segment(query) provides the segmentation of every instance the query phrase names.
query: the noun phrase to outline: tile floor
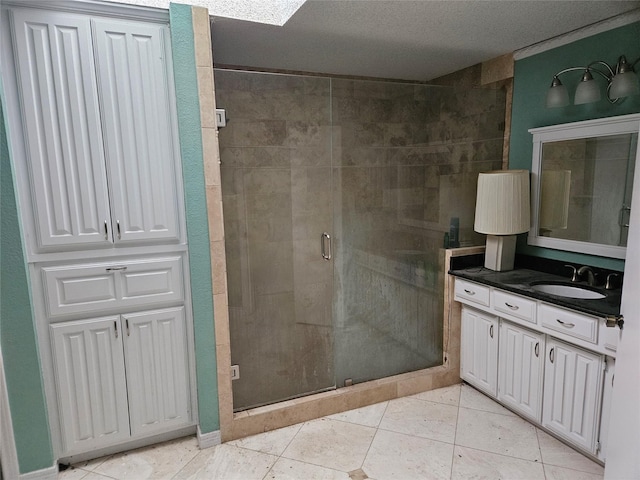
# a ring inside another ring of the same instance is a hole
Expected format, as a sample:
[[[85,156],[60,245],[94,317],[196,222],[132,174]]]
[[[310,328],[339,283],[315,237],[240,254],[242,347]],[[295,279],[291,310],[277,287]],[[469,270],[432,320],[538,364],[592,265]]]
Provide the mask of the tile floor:
[[[189,437],[121,454],[114,455],[76,465],[60,474],[60,480],[157,479],[287,480],[442,479],[590,480],[603,479],[603,468],[517,416],[469,386],[456,385],[326,417],[239,440],[200,451],[195,438]]]

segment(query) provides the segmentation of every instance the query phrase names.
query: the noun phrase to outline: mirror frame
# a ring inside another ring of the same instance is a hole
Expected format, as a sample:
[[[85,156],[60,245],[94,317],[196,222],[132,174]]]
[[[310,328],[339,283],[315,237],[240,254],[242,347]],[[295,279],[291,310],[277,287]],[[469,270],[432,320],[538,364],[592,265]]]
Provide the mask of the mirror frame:
[[[626,247],[592,243],[581,241],[539,236],[540,190],[540,183],[542,163],[542,147],[545,142],[549,142],[625,134],[640,133],[640,114],[632,114],[550,126],[531,129],[529,131],[533,136],[533,150],[531,180],[531,195],[532,207],[531,214],[532,222],[528,237],[528,245],[595,255],[610,258],[624,259],[626,254]],[[640,158],[640,141],[638,141],[636,157],[636,163]]]

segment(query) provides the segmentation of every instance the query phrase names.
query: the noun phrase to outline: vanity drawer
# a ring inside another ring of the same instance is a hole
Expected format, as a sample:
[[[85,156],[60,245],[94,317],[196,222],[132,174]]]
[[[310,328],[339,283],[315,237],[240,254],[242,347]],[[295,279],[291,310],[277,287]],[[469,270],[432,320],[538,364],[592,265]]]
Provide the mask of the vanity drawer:
[[[465,303],[469,303],[483,305],[488,307],[490,304],[490,287],[467,281],[456,278],[455,285],[455,300]]]
[[[182,256],[175,256],[124,261],[114,261],[101,263],[62,265],[42,268],[42,277],[48,314],[52,318],[69,315],[101,312],[105,309],[124,308],[172,303],[184,300]]]
[[[536,301],[524,297],[500,290],[493,290],[492,307],[496,312],[503,313],[534,324],[537,323],[536,316]]]
[[[591,343],[597,343],[598,322],[597,318],[584,315],[578,313],[553,306],[541,304],[539,308],[542,326],[569,336],[584,340]]]

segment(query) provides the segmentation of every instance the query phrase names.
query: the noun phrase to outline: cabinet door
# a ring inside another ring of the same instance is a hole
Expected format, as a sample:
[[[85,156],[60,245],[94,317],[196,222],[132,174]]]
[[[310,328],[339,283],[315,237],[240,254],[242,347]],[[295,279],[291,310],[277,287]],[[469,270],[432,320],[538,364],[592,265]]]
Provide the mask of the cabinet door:
[[[25,141],[27,150],[38,245],[45,250],[58,250],[62,247],[109,246],[112,242],[108,226],[110,218],[101,128],[89,19],[83,16],[47,11],[17,9],[12,12],[14,23],[16,63],[25,130]]]
[[[461,377],[478,388],[494,396],[497,394],[498,337],[498,321],[497,317],[490,316],[469,308],[462,308],[462,320],[461,369]]]
[[[499,345],[500,359],[498,378],[498,398],[521,413],[538,422],[541,420],[541,407],[544,365],[543,361],[545,349],[544,334],[531,331],[501,320],[500,325]]]
[[[140,313],[123,315],[126,331],[125,348],[131,429],[133,435],[153,433],[165,430],[189,423],[189,396],[184,309],[181,307]]]
[[[171,120],[174,115],[172,111],[165,48],[168,40],[167,27],[161,25],[109,20],[92,20],[94,34],[100,98],[102,107],[106,158],[110,179],[111,204],[116,242],[131,242],[168,241],[178,239],[175,148]]]
[[[98,448],[128,439],[130,435],[122,340],[119,316],[60,323],[50,326],[60,417],[60,426],[66,454]]]
[[[548,337],[547,343],[544,380],[543,425],[575,444],[595,454],[596,429],[600,412],[600,392],[603,373],[603,360],[601,355],[597,355]]]

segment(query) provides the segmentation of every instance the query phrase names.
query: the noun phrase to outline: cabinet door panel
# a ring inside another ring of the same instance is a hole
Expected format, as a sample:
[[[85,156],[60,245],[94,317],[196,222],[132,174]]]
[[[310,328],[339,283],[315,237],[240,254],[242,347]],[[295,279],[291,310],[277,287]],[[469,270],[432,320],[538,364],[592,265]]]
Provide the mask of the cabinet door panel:
[[[56,250],[60,247],[89,245],[93,246],[110,245],[112,241],[105,222],[110,221],[107,186],[91,39],[90,25],[88,18],[71,14],[17,9],[13,13],[18,78],[24,118],[26,144],[35,210],[35,223],[39,246],[47,250]]]
[[[574,443],[595,454],[595,446],[596,432],[600,410],[600,393],[603,361],[601,356],[559,342],[554,339],[549,339],[547,346],[544,387],[543,418],[543,425]]]
[[[498,398],[520,412],[539,422],[541,418],[541,402],[544,344],[544,335],[521,328],[502,320],[500,327],[500,354]]]
[[[470,383],[496,397],[497,391],[498,345],[498,321],[496,317],[486,315],[469,308],[463,308],[462,313],[461,377]]]
[[[145,434],[187,424],[189,420],[189,400],[184,308],[173,308],[163,310],[125,315],[126,331],[125,346],[130,415],[132,434]]]
[[[50,326],[53,346],[54,368],[56,373],[61,427],[64,449],[67,454],[108,445],[124,440],[130,437],[123,352],[118,316],[95,319],[61,323]]]
[[[128,22],[92,20],[95,37],[100,98],[104,113],[105,150],[111,182],[110,186],[116,242],[142,242],[175,240],[179,238],[177,217],[175,153],[171,120],[170,95],[167,79],[168,74],[165,56],[166,26]]]

